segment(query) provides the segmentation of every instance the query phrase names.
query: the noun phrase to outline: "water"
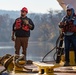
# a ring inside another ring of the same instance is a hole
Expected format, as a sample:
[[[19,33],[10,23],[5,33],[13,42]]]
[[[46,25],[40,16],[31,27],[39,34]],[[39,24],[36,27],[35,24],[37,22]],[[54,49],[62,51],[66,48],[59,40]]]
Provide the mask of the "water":
[[[51,43],[41,42],[29,42],[27,50],[27,59],[30,60],[37,61],[41,61],[44,55],[48,52],[53,48],[53,45]],[[15,50],[14,47],[14,43],[12,42],[1,42],[0,45],[0,56],[2,56],[6,54],[9,54],[14,55]],[[54,50],[52,53],[48,55],[49,56],[44,59],[47,61],[53,60],[53,58]],[[20,50],[20,54],[22,51],[23,50]]]

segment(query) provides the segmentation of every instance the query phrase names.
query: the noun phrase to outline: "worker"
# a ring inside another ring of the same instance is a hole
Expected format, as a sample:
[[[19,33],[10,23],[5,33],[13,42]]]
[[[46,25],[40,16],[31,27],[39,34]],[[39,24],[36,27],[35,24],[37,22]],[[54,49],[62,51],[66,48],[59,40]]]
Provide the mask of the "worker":
[[[22,46],[22,53],[25,57],[25,61],[26,59],[26,53],[28,45],[28,41],[30,36],[30,30],[33,30],[34,29],[34,25],[33,21],[29,18],[27,17],[28,9],[25,7],[24,6],[21,10],[21,16],[16,19],[13,25],[12,30],[12,39],[15,43],[15,53],[16,55],[20,55],[20,49]]]
[[[74,50],[75,58],[75,64],[76,62],[76,17],[74,9],[72,5],[69,4],[65,7],[67,8],[66,11],[66,15],[64,16],[59,24],[59,26],[61,29],[64,35],[64,46],[65,58],[65,62],[64,66],[69,66],[70,65],[69,62],[70,61],[69,58],[69,54],[70,46],[72,45]]]

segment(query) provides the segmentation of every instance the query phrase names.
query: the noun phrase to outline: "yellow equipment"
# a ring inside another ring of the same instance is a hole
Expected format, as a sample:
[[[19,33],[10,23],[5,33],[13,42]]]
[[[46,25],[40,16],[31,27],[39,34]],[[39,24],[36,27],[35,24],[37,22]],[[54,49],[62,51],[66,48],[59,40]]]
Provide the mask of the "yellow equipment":
[[[17,73],[24,71],[28,71],[26,70],[31,71],[32,71],[32,70],[25,67],[26,61],[24,60],[24,56],[20,56],[18,55],[12,56],[8,54],[7,54],[1,58],[0,61],[1,65],[5,67],[5,69],[0,72],[1,75],[2,73],[2,72],[6,71],[10,73],[10,72],[14,71],[14,73],[16,73],[19,72]]]
[[[33,62],[33,64],[37,66],[39,69],[39,74],[50,75],[54,75],[54,70],[52,69],[62,66],[58,64],[50,64],[39,62]]]
[[[75,66],[76,64],[74,60],[75,59],[74,55],[74,51],[72,50],[70,50],[69,53],[69,58],[70,62],[68,63],[72,66]],[[64,65],[65,61],[65,55],[62,55],[61,58],[61,60],[59,64]]]
[[[15,60],[13,60],[14,68],[13,69],[15,73],[21,71],[23,71],[23,69],[26,63],[24,59],[24,56],[15,55],[13,59]]]
[[[70,51],[69,53],[70,65],[76,65],[74,59],[75,59],[74,55],[74,51]]]

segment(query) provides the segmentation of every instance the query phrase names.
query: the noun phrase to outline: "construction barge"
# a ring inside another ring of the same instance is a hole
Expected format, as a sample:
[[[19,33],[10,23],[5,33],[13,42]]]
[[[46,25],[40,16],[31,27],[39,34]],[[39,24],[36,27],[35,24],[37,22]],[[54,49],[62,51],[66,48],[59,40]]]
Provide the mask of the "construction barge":
[[[76,66],[72,65],[74,66],[63,66],[63,64],[61,65],[62,64],[57,64],[54,62],[39,62],[33,61],[35,62],[31,61],[27,61],[29,62],[25,64],[25,62],[26,61],[22,60],[22,55],[21,57],[17,57],[19,58],[15,60],[15,63],[14,61],[14,57],[9,55],[4,56],[1,60],[0,71],[0,75],[76,75]],[[9,57],[7,60],[6,57]]]

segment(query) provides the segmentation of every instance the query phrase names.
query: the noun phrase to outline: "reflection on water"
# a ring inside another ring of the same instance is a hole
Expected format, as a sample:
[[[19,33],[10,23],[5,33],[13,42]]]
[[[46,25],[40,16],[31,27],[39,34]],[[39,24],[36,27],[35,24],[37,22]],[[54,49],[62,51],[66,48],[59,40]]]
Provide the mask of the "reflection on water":
[[[13,48],[13,46],[1,46],[0,49],[9,49]]]
[[[53,47],[54,46],[50,43],[42,42],[29,42],[27,50],[27,59],[30,60],[37,61],[41,61],[41,60],[46,53],[50,51]],[[2,56],[6,54],[9,54],[14,55],[14,50],[15,52],[14,47],[14,43],[10,43],[12,42],[8,43],[0,43],[0,56]],[[48,55],[48,56],[45,60],[49,61],[53,59],[53,56],[54,52],[52,52],[52,53]],[[21,54],[21,49],[20,52]]]

